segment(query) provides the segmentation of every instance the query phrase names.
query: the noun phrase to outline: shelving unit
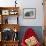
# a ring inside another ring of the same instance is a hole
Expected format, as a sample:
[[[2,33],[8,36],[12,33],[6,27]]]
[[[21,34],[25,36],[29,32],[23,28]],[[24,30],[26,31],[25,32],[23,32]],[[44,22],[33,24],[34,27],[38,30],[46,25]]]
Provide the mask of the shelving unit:
[[[18,42],[19,42],[19,40],[16,40],[16,39],[14,40],[14,38],[13,38],[13,40],[12,39],[7,41],[7,40],[5,40],[3,39],[2,34],[4,35],[3,32],[5,32],[4,29],[7,31],[9,29],[13,30],[9,32],[12,32],[13,31],[14,33],[17,33],[19,31],[19,28],[20,28],[19,24],[18,24],[18,17],[19,17],[19,7],[0,7],[0,32],[1,32],[1,38],[0,39],[2,40],[0,41],[0,46],[18,46]],[[9,18],[10,17],[10,18]],[[6,29],[7,29],[7,30]],[[17,35],[17,34],[16,35]],[[15,36],[14,37],[15,37]]]

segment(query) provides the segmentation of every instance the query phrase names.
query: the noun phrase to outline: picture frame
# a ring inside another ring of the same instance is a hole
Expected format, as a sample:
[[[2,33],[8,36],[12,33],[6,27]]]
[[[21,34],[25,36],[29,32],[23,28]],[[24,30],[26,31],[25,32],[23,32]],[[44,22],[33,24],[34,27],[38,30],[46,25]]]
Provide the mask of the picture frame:
[[[11,15],[16,15],[18,12],[14,10],[10,10],[9,13]]]
[[[9,10],[2,10],[2,15],[9,15]]]
[[[35,19],[36,17],[36,8],[24,8],[23,11],[23,15],[24,13],[23,17],[26,19]]]

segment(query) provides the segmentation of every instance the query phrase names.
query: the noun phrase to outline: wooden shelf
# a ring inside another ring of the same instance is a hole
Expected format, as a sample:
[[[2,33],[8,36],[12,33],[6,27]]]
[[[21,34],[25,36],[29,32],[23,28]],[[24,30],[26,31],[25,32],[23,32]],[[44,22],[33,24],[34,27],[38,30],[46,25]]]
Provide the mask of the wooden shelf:
[[[5,41],[1,42],[1,45],[6,46],[18,46],[18,43],[20,42],[16,41],[6,41],[4,42]]]
[[[0,20],[1,20],[1,24],[0,24],[0,32],[3,33],[3,30],[7,28],[7,29],[12,29],[10,31],[14,31],[14,33],[17,32],[18,33],[19,30],[20,28],[19,24],[18,25],[19,7],[0,7]],[[2,34],[1,34],[1,41],[0,41],[0,46],[18,46],[18,42],[19,42],[17,38],[17,41],[16,41],[16,38],[14,42],[13,40],[15,36],[14,36],[13,39],[10,39],[9,41],[4,41],[4,39],[2,39],[3,37],[2,37]],[[7,18],[8,16],[13,16],[16,17],[17,16],[17,18],[15,20],[17,19],[17,24],[8,24],[8,19]],[[16,36],[18,38],[18,37]],[[10,12],[11,12],[11,13]],[[17,12],[17,13],[16,12]],[[6,18],[6,19],[5,18]],[[13,34],[12,34],[13,35]],[[15,34],[14,35],[15,35]],[[16,34],[17,35],[17,34]]]
[[[0,16],[1,16],[1,22],[3,24],[3,17],[5,19],[5,17],[12,16],[16,17],[17,16],[18,19],[18,16],[19,16],[19,7],[0,7]],[[11,13],[9,12],[13,12],[14,14]],[[18,20],[17,20],[17,24],[18,24]],[[14,12],[15,12],[15,13]],[[17,12],[17,13],[16,13]],[[15,13],[16,13],[16,14]],[[8,20],[7,20],[8,21]],[[5,22],[5,21],[4,22]]]
[[[18,32],[20,28],[21,27],[17,24],[0,24],[1,30],[1,31],[6,28],[9,28],[13,30],[13,32],[15,28]]]

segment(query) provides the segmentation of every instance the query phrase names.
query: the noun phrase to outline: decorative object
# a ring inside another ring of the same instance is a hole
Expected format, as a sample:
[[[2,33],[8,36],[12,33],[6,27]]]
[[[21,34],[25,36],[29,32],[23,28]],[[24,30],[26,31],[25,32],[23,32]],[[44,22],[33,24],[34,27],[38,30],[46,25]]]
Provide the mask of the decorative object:
[[[5,19],[5,24],[8,24],[8,19],[9,18]]]
[[[17,3],[16,1],[18,0],[15,0],[15,8]]]
[[[15,27],[14,32],[17,32],[16,28]]]
[[[35,19],[36,17],[36,8],[25,8],[23,9],[24,13],[24,18],[27,19]]]
[[[13,34],[11,29],[10,28],[6,28],[3,30],[2,39],[3,40],[5,41],[12,40],[12,34]]]
[[[9,15],[9,10],[2,10],[2,15]]]
[[[14,40],[18,40],[18,32],[14,32],[13,40],[16,41]]]
[[[10,10],[9,14],[12,15],[16,15],[18,12],[14,10]]]
[[[36,37],[32,36],[33,37],[29,37],[29,38],[25,40],[25,42],[27,45],[28,46],[35,46],[37,44],[38,40],[37,41]]]
[[[2,22],[4,24],[8,24],[8,15],[3,15]]]

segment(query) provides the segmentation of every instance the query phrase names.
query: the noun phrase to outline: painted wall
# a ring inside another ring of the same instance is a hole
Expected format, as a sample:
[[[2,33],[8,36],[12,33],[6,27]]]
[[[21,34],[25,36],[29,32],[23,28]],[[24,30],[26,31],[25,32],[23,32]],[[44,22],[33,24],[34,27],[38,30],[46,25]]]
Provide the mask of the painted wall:
[[[17,2],[18,4],[16,5],[20,7],[19,14],[20,15],[19,18],[19,24],[22,26],[43,26],[44,22],[43,24],[43,16],[44,18],[43,13],[43,8],[42,4],[43,0],[17,0]],[[25,8],[36,8],[36,19],[24,19],[23,17],[24,13],[23,15],[23,9]],[[14,1],[16,0],[8,0],[10,1],[6,0],[0,0],[0,6],[2,7],[6,6],[4,7],[15,6],[15,5]]]
[[[14,6],[15,5],[14,1],[16,0],[0,0],[0,6],[3,7],[7,7]]]
[[[22,2],[25,2],[21,4],[22,8],[20,9],[27,8],[36,8],[36,19],[24,19],[23,17],[24,13],[23,15],[23,10],[21,10],[21,12],[20,15],[21,13],[20,20],[21,25],[28,26],[43,26],[43,19],[44,15],[43,17],[43,11],[42,0],[31,0],[33,1],[29,0],[25,0]]]

